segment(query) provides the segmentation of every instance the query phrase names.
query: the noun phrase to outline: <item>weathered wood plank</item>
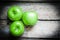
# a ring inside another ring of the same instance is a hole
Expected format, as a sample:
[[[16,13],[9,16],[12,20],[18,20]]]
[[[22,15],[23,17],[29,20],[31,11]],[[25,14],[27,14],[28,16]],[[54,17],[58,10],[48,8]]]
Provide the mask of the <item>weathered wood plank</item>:
[[[32,30],[26,31],[26,29],[22,37],[37,37],[35,38],[42,37],[47,37],[55,34],[54,33],[56,34],[57,31],[60,25],[59,25],[58,21],[38,21],[36,25],[34,26],[32,26],[34,27],[30,29]],[[24,12],[25,11],[31,11],[35,10],[38,14],[38,19],[60,19],[59,15],[58,17],[58,12],[54,6],[49,4],[41,3],[42,4],[38,3],[20,3],[22,4],[18,3],[20,4],[14,4],[20,6],[21,6]],[[1,19],[7,19],[7,11],[10,6],[5,6],[5,7],[2,12]],[[6,24],[5,21],[1,22],[5,25],[6,25],[7,21],[6,20]],[[3,22],[4,22],[5,23],[3,23]],[[5,29],[6,29],[6,28],[5,27]],[[8,30],[7,29],[7,31],[8,31]]]
[[[60,16],[58,16],[58,12],[55,6],[53,5],[51,5],[47,3],[17,3],[12,5],[14,5],[20,6],[23,10],[23,12],[26,11],[36,11],[38,14],[38,19],[60,19]],[[1,19],[6,19],[7,17],[7,11],[8,9],[11,5],[10,6],[6,6],[3,10],[2,12]]]
[[[59,23],[56,21],[38,21],[36,25],[31,28],[30,30],[25,32],[22,37],[26,37],[35,38],[43,38],[45,37],[49,38],[47,37],[52,36],[56,34],[59,27]]]

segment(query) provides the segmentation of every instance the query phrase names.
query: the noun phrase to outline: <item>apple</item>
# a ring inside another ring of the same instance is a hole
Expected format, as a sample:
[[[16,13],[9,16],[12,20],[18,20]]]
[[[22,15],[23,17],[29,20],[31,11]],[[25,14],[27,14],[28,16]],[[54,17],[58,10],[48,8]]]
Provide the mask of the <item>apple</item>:
[[[25,25],[35,25],[38,20],[38,14],[36,12],[32,11],[28,12],[30,11],[26,12],[24,12],[23,15],[22,19]]]
[[[21,36],[24,32],[24,26],[22,22],[20,21],[16,21],[12,23],[11,22],[10,29],[10,33],[14,36]]]
[[[21,19],[22,15],[22,8],[18,6],[11,6],[8,10],[8,18],[13,21],[17,21]]]

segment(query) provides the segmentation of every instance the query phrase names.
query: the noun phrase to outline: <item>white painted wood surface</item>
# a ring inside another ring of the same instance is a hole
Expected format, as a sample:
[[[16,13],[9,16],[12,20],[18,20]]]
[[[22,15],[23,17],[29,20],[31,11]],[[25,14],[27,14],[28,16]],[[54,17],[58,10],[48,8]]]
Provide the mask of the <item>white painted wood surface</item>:
[[[60,17],[58,17],[58,11],[57,11],[55,6],[45,3],[20,3],[22,4],[18,3],[17,4],[13,4],[19,6],[24,10],[22,11],[36,11],[38,14],[38,19],[60,19]],[[55,34],[55,33],[58,29],[59,25],[57,21],[38,21],[36,25],[34,26],[33,27],[30,31],[26,31],[26,29],[24,33],[22,36],[23,37],[33,37],[37,38],[42,37],[47,37]],[[10,6],[7,6],[3,9],[1,17],[3,19],[7,19],[7,11]]]
[[[41,19],[60,19],[60,16],[58,16],[58,12],[55,6],[47,3],[15,3],[17,4],[13,4],[19,6],[22,8],[23,12],[28,11],[36,11],[38,15],[38,18]],[[3,19],[7,18],[7,11],[10,6],[7,6],[3,9],[1,17]],[[11,6],[12,6],[12,5],[11,4]]]
[[[57,31],[59,27],[59,25],[57,21],[38,21],[36,25],[33,26],[33,28],[31,28],[31,30],[27,32],[26,30],[22,37],[30,37],[35,38],[33,37],[37,38],[41,38],[42,36],[42,38],[51,36],[55,34],[56,34]]]

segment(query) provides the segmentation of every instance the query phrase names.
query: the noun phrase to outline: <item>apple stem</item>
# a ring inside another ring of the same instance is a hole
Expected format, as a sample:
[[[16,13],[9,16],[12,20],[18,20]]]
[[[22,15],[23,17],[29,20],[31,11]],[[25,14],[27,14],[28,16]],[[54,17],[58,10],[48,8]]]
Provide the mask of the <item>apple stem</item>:
[[[16,11],[12,11],[14,12],[15,15],[16,13]]]

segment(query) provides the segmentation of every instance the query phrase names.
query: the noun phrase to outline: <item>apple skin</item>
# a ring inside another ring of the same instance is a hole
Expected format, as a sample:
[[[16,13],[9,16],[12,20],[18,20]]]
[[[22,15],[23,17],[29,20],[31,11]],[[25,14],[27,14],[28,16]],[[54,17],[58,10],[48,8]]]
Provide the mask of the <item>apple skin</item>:
[[[38,20],[38,14],[36,12],[32,11],[28,12],[30,11],[26,12],[24,12],[22,19],[25,25],[28,25],[26,26],[30,25],[33,26],[31,25],[35,25]]]
[[[22,22],[20,21],[17,21],[13,22],[10,26],[10,33],[14,36],[21,36],[24,32],[24,26]]]
[[[22,8],[18,6],[11,6],[8,10],[8,18],[13,21],[17,21],[21,19],[22,15]]]

